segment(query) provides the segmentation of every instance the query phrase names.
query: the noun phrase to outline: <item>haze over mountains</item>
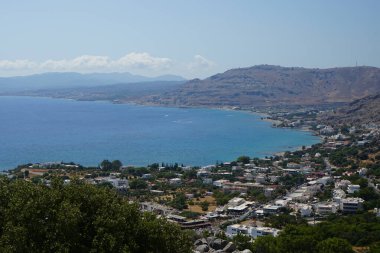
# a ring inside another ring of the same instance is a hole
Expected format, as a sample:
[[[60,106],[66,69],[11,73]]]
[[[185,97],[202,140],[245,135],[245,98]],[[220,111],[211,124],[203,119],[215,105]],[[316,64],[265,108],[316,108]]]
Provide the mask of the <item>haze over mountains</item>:
[[[52,72],[26,76],[4,77],[0,77],[0,93],[10,92],[31,91],[51,89],[73,88],[84,87],[91,87],[115,84],[118,83],[131,83],[144,82],[167,81],[182,81],[186,80],[182,77],[174,75],[167,75],[155,77],[147,77],[138,75],[134,75],[127,72],[121,73],[97,73],[83,74],[72,72]]]
[[[258,65],[253,67],[233,69],[212,76],[203,80],[195,79],[186,82],[182,77],[170,75],[153,78],[138,76],[127,73],[86,74],[70,73],[49,73],[23,77],[0,78],[0,94],[45,96],[83,100],[110,100],[120,102],[130,102],[170,106],[221,107],[225,106],[246,108],[271,106],[308,105],[319,105],[339,103],[349,103],[355,100],[380,93],[380,69],[373,67],[352,67],[321,69],[312,69],[296,67],[284,67],[268,65]]]

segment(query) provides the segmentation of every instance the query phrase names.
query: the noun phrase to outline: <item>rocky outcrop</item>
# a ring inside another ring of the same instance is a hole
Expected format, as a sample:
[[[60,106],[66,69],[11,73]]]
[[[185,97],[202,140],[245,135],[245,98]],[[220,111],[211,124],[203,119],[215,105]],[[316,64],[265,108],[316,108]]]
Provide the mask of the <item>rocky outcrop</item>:
[[[248,249],[246,249],[242,251],[237,250],[235,244],[219,238],[213,237],[209,237],[205,238],[199,239],[194,242],[195,249],[194,253],[253,253]]]

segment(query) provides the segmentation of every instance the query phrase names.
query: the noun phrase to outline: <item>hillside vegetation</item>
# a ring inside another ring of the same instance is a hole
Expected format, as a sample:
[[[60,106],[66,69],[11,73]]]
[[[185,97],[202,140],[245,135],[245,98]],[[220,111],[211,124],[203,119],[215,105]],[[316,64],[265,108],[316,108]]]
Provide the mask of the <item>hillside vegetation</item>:
[[[376,124],[380,124],[380,94],[366,97],[365,98],[357,100],[332,112],[325,113],[320,117],[322,122],[333,124],[341,124],[339,125],[348,124],[368,124],[372,123]]]

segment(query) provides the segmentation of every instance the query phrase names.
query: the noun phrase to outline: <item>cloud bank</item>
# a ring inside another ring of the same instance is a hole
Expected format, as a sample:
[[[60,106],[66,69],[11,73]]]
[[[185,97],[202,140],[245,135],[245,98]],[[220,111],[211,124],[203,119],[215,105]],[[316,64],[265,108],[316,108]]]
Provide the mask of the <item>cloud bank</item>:
[[[153,75],[158,74],[164,74],[168,73],[185,75],[200,73],[212,69],[215,65],[215,63],[200,55],[195,55],[193,59],[189,63],[177,62],[172,59],[164,57],[156,57],[144,52],[141,53],[133,52],[116,59],[112,59],[108,56],[84,55],[71,59],[65,59],[55,60],[51,59],[40,62],[32,61],[27,59],[15,60],[0,60],[0,73],[5,75],[38,73],[47,72],[65,72],[69,71],[78,72],[131,72],[139,74]]]

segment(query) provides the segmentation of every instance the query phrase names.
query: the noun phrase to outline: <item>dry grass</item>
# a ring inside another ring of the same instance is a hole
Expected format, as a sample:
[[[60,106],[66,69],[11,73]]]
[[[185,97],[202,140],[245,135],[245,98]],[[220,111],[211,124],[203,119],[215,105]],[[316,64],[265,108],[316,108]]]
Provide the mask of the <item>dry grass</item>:
[[[186,210],[194,212],[202,213],[203,214],[208,212],[212,212],[215,211],[216,207],[217,207],[216,204],[215,198],[212,196],[206,196],[202,198],[199,198],[199,200],[198,200],[195,198],[190,199],[195,203],[203,202],[206,201],[209,203],[209,207],[207,211],[203,211],[200,205],[196,204],[191,206],[192,205],[188,205],[188,209],[186,209]]]

